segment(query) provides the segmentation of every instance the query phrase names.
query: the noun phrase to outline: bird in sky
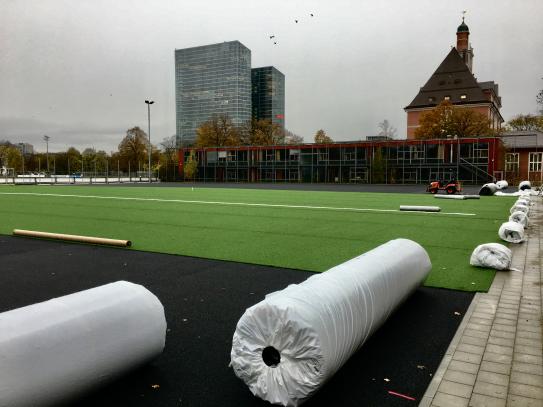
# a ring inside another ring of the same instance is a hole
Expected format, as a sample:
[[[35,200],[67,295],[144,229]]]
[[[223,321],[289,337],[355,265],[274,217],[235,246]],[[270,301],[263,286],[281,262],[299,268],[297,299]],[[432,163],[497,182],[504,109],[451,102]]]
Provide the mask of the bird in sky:
[[[294,23],[298,23],[298,20],[297,19],[293,20],[296,22]]]
[[[311,15],[309,16],[314,17],[314,14],[312,13],[309,14]]]
[[[275,35],[270,35],[269,38],[271,39],[275,38]]]

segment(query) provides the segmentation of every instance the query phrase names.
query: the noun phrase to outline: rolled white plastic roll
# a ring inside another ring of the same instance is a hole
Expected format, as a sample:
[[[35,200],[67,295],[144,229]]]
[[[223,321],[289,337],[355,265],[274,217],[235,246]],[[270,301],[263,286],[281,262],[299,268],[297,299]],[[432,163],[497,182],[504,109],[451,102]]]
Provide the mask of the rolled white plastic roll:
[[[463,195],[454,195],[450,194],[445,195],[438,194],[434,195],[434,198],[441,199],[450,199],[463,200],[467,198]]]
[[[521,224],[525,229],[528,225],[528,218],[526,213],[521,211],[514,211],[509,218],[510,223],[511,222],[515,222]]]
[[[417,206],[401,205],[400,207],[400,211],[411,211],[432,212],[437,212],[441,211],[441,208],[436,206]]]
[[[498,190],[496,184],[492,183],[487,183],[482,186],[479,192],[479,195],[490,196],[495,194]]]
[[[236,375],[245,382],[253,394],[272,403],[287,406],[296,406],[306,400],[328,380],[409,295],[423,282],[432,267],[429,256],[418,243],[405,239],[396,239],[388,242],[364,254],[339,265],[323,273],[314,275],[302,283],[268,295],[264,300],[246,310],[238,323],[234,334],[231,355],[231,364]]]
[[[496,184],[497,189],[500,190],[507,189],[508,187],[508,182],[505,180],[499,180],[501,181],[497,181]]]
[[[106,285],[6,312],[0,314],[0,407],[55,406],[116,378],[126,372],[142,365],[161,354],[165,346],[166,324],[164,309],[158,298],[142,286],[123,281]]]
[[[519,183],[519,190],[524,190],[529,189],[527,190],[531,189],[531,182],[527,180]]]
[[[526,213],[527,216],[529,212],[529,208],[527,205],[523,204],[515,203],[510,209],[510,214],[511,214],[518,211]]]
[[[512,259],[512,254],[511,250],[502,244],[494,243],[489,243],[487,244],[483,244],[476,247],[473,252],[470,259],[470,264],[474,266],[492,268],[499,270],[509,270]]]
[[[521,243],[524,239],[524,228],[521,224],[514,222],[504,222],[500,227],[498,233],[500,238],[505,241],[513,243]]]

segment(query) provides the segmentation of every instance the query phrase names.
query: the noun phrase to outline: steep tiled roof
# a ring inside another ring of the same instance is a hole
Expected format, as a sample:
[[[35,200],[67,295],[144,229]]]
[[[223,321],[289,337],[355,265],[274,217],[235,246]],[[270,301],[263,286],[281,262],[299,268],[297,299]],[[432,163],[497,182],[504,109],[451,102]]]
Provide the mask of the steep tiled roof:
[[[489,102],[481,87],[456,49],[452,48],[450,52],[429,79],[406,109],[424,107],[433,107],[438,105],[447,95],[452,104],[471,104],[481,102]],[[490,82],[483,82],[483,84],[490,84]],[[465,98],[460,97],[465,94]]]

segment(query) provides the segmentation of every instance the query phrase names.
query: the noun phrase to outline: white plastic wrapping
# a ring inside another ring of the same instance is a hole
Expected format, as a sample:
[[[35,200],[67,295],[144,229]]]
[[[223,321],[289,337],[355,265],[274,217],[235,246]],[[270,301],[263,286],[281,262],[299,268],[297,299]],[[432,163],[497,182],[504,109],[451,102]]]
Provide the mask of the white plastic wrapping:
[[[508,188],[508,182],[505,180],[501,180],[496,182],[496,186],[498,190],[503,190]]]
[[[515,203],[510,209],[510,214],[511,214],[518,211],[526,213],[527,216],[529,213],[529,208],[527,205],[518,203]]]
[[[297,406],[307,399],[326,382],[388,317],[397,306],[409,296],[423,281],[432,267],[427,253],[419,244],[405,239],[396,239],[320,274],[316,274],[302,283],[268,295],[264,300],[246,310],[237,325],[233,338],[231,361],[235,374],[245,382],[253,394],[272,403],[287,406]]]
[[[509,220],[511,222],[515,222],[521,224],[525,229],[528,225],[528,217],[526,213],[521,211],[515,211],[510,215]]]
[[[492,183],[487,183],[482,186],[479,192],[479,195],[488,196],[494,195],[498,190],[496,184]]]
[[[524,227],[520,224],[516,222],[504,222],[500,227],[498,233],[500,238],[505,241],[513,243],[521,243],[524,239]]]
[[[400,207],[400,211],[411,211],[432,212],[437,212],[441,211],[441,208],[436,206],[419,206],[401,205]]]
[[[492,268],[499,270],[509,270],[511,265],[512,258],[512,254],[511,250],[502,244],[493,243],[478,245],[473,252],[470,259],[470,264],[474,266]]]
[[[123,281],[106,285],[6,312],[0,314],[0,407],[56,406],[81,394],[149,361],[161,353],[165,345],[166,323],[163,306],[154,295],[142,286]]]
[[[527,190],[531,189],[531,182],[527,180],[519,183],[519,190],[524,190],[529,189]]]
[[[445,195],[441,194],[436,194],[435,193],[434,198],[441,199],[450,199],[463,200],[467,198],[463,195],[457,195],[449,194]]]

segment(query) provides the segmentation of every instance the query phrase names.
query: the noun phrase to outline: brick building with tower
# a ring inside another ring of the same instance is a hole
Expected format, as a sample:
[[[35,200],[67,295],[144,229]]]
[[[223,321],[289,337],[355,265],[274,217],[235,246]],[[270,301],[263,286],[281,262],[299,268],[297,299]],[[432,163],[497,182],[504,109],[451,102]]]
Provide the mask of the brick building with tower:
[[[463,20],[456,33],[457,39],[456,47],[453,47],[439,66],[420,90],[410,104],[403,109],[407,112],[407,139],[413,139],[421,117],[424,113],[433,109],[444,100],[448,100],[455,106],[474,110],[484,115],[490,120],[491,126],[494,130],[499,130],[504,120],[500,113],[501,101],[498,90],[498,85],[492,81],[478,82],[473,73],[473,62],[474,54],[469,39],[469,29]]]

